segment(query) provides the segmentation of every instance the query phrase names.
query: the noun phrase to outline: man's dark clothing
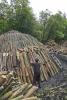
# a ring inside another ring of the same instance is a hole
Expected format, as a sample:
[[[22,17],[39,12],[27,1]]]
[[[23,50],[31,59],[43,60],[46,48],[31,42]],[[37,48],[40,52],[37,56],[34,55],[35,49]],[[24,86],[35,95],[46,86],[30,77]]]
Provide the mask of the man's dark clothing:
[[[36,75],[40,74],[40,64],[38,63],[33,63],[32,66],[33,66],[34,74],[38,74]]]
[[[40,64],[38,63],[32,63],[34,73],[33,80],[33,84],[36,84],[37,81],[40,88]]]

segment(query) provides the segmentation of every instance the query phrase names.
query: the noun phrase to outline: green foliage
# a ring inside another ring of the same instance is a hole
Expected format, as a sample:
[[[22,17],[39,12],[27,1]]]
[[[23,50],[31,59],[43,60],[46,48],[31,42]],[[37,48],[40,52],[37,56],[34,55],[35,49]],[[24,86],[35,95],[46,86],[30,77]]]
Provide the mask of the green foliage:
[[[1,14],[0,20],[1,26],[0,24],[1,27],[0,28],[1,32],[0,30],[1,34],[3,30],[3,32],[5,32],[9,30],[14,29],[25,33],[29,33],[29,34],[33,33],[34,29],[34,25],[35,27],[34,23],[36,20],[33,13],[32,12],[32,8],[29,7],[29,3],[28,0],[11,0],[10,5],[7,3],[6,5],[6,2],[8,1],[4,0],[2,2],[1,0],[0,6],[1,10],[0,8],[0,14],[1,12],[0,16]],[[5,21],[4,19],[5,17]],[[6,24],[5,22],[6,20]],[[4,25],[5,24],[7,25]]]
[[[47,8],[45,11],[41,11],[40,14],[38,22],[34,15],[32,9],[29,5],[29,1],[27,0],[10,0],[10,4],[6,1],[8,0],[1,0],[0,5],[0,34],[1,34],[13,29],[21,32],[24,33],[30,34],[34,36],[39,40],[42,42],[44,42],[50,39],[52,39],[56,41],[57,42],[58,40],[58,42],[62,40],[62,39],[67,40],[67,20],[65,14],[61,14],[63,13],[59,11],[59,12],[54,15],[52,15],[50,11]]]
[[[52,39],[55,40],[56,42],[59,42],[61,40],[65,38],[66,32],[65,33],[66,25],[67,25],[67,22],[66,22],[67,19],[65,18],[64,14],[63,14],[59,12],[54,15],[47,14],[46,23],[45,23],[45,20],[43,20],[42,24],[43,23],[44,28],[43,28],[43,43],[45,40]],[[50,15],[49,17],[48,15]],[[45,13],[43,15],[45,14]],[[44,23],[45,23],[45,24]]]

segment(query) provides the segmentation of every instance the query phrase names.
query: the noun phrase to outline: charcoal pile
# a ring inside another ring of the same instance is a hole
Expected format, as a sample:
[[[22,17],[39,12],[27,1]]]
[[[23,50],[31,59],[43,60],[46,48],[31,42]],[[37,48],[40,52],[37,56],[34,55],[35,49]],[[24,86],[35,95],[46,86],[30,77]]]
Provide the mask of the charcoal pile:
[[[59,71],[60,67],[57,62],[56,60],[52,59],[51,58],[45,46],[36,39],[33,37],[29,35],[20,33],[16,31],[11,31],[7,33],[4,33],[6,34],[0,36],[0,71],[5,71],[9,72],[13,71],[14,72],[14,76],[18,78],[18,80],[19,80],[23,83],[27,83],[25,82],[31,83],[33,78],[33,69],[31,65],[31,63],[34,63],[36,58],[38,58],[41,65],[41,81],[47,80],[51,77],[53,76]]]
[[[32,45],[38,46],[42,44],[36,39],[30,35],[26,34],[23,33],[23,34],[17,31],[11,30],[13,31],[9,31],[9,32],[4,34],[0,36],[0,52],[8,52],[14,49],[15,48],[21,48],[29,46],[34,46]]]
[[[39,98],[37,98],[34,94],[34,92],[39,88],[35,86],[32,86],[32,84],[27,84],[29,83],[22,84],[13,77],[13,73],[12,72],[10,73],[6,73],[2,72],[1,74],[0,72],[0,100],[39,100]]]

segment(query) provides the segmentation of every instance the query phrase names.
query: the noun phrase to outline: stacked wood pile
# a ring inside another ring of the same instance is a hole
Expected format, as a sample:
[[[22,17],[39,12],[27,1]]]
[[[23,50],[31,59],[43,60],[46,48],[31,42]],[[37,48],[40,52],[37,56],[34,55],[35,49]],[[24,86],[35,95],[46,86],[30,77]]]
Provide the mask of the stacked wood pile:
[[[61,48],[60,47],[54,40],[50,40],[45,44],[46,46],[49,50],[57,51]]]
[[[67,47],[65,47],[61,46],[61,50],[60,48],[59,52],[65,55],[67,55]]]
[[[22,84],[15,80],[17,79],[14,79],[13,74],[14,73],[8,73],[10,74],[5,73],[7,74],[1,73],[0,74],[0,100],[39,100],[39,98],[37,98],[34,94],[34,92],[39,88],[35,86],[32,86],[32,84],[27,84],[29,83]]]
[[[67,47],[67,41],[65,41],[62,45],[63,47]]]
[[[65,41],[62,45],[60,51],[62,54],[67,55],[67,41]]]
[[[13,71],[16,77],[18,77],[18,79],[22,82],[27,83],[25,82],[31,83],[33,79],[33,69],[31,63],[34,63],[35,62],[35,58],[38,58],[41,65],[41,81],[48,80],[49,78],[50,77],[54,75],[58,72],[59,68],[59,65],[56,63],[55,63],[53,59],[51,59],[49,55],[45,46],[36,39],[29,35],[20,33],[16,31],[11,31],[7,33],[4,33],[6,34],[0,36],[0,53],[1,51],[0,56],[0,70],[3,71],[3,70],[8,72]]]
[[[35,59],[38,58],[39,60],[39,62],[41,66],[41,81],[48,80],[48,78],[56,74],[58,71],[60,67],[57,62],[56,64],[55,61],[51,59],[49,55],[47,54],[47,50],[46,52],[43,48],[39,48],[35,46],[31,47],[32,46],[28,47],[26,49],[26,47],[22,49],[18,49],[15,53],[16,54],[10,53],[9,52],[7,57],[6,55],[3,57],[1,58],[4,58],[5,62],[5,65],[0,65],[2,66],[1,71],[6,71],[10,72],[11,71],[15,72],[16,76],[20,81],[25,83],[26,82],[31,83],[33,79],[33,73],[34,75],[33,71],[33,68],[32,63],[35,63]],[[11,59],[8,59],[9,58]]]
[[[11,30],[13,31],[9,31],[9,32],[4,34],[0,36],[0,52],[10,52],[11,51],[15,48],[21,48],[29,46],[35,46],[33,45],[38,46],[42,45],[38,40],[30,35],[22,33],[21,33],[17,31]]]
[[[67,55],[67,42],[66,40],[63,44],[59,45],[53,40],[49,40],[46,44],[46,46],[48,49],[46,50],[54,52],[61,53],[65,55]]]
[[[47,51],[45,54],[44,49],[36,47],[29,47],[31,48],[19,49],[17,53],[19,54],[17,55],[19,60],[20,60],[21,64],[20,66],[21,68],[21,72],[20,70],[21,76],[22,74],[21,81],[23,78],[23,82],[32,82],[33,76],[33,69],[31,65],[31,63],[35,63],[35,59],[38,58],[39,60],[39,62],[41,66],[41,79],[42,81],[47,80],[48,80],[48,78],[54,75],[58,72],[59,68],[58,63],[57,66],[54,62],[54,61],[51,60],[49,54],[48,56]]]

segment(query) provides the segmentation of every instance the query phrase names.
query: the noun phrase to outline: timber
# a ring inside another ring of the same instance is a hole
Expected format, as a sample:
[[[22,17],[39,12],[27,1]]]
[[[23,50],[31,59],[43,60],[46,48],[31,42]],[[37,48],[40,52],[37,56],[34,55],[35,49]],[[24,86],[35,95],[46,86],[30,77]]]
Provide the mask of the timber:
[[[24,83],[29,83],[31,84],[33,79],[33,75],[34,73],[33,68],[31,63],[35,63],[35,59],[38,58],[39,60],[39,62],[41,66],[41,81],[42,81],[50,79],[48,78],[53,76],[57,73],[58,73],[60,66],[57,61],[59,61],[57,57],[57,59],[51,58],[48,51],[46,47],[36,39],[33,37],[29,35],[22,33],[12,30],[14,31],[9,31],[9,32],[5,34],[0,36],[0,48],[1,46],[0,50],[1,54],[0,52],[0,64],[1,62],[0,72],[7,71],[5,72],[9,72],[13,71],[13,74],[15,78],[18,78],[19,82]],[[6,42],[3,41],[5,40]],[[0,80],[2,80],[1,78]],[[1,83],[3,83],[2,81]]]
[[[17,83],[15,80],[13,75],[10,77],[10,73],[9,73],[6,75],[4,76],[7,77],[6,84],[3,84],[0,86],[5,87],[1,89],[0,92],[0,100],[39,100],[34,94],[34,93],[38,88],[39,87],[33,86],[31,86],[33,85],[28,83],[22,84],[23,83],[18,83],[18,79],[17,78]],[[10,83],[8,78],[9,76],[11,81],[12,80],[11,82],[10,80]],[[7,84],[8,84],[8,85],[7,86]]]

